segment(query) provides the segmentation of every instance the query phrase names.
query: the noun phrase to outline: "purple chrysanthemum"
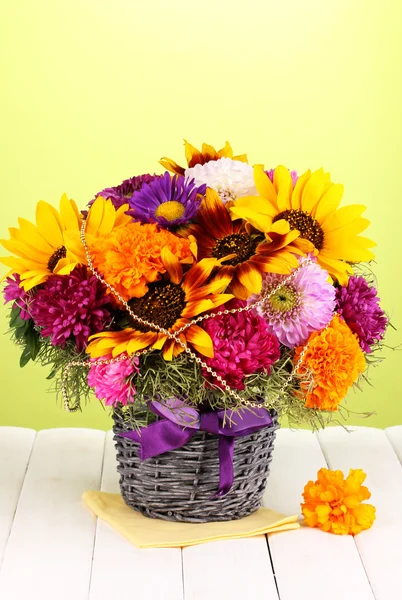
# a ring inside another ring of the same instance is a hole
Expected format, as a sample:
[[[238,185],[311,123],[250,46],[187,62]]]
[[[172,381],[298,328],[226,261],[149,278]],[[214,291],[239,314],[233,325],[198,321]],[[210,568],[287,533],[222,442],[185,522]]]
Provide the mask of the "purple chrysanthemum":
[[[177,175],[173,177],[167,172],[162,177],[144,186],[129,199],[130,209],[127,213],[136,219],[146,223],[156,223],[166,228],[187,223],[194,219],[198,211],[201,200],[206,191],[206,184],[196,186],[193,180]]]
[[[246,375],[262,372],[270,373],[271,365],[280,358],[280,352],[279,343],[275,335],[269,332],[267,324],[254,310],[250,310],[227,315],[215,316],[203,321],[203,327],[208,333],[212,339],[214,348],[214,358],[202,358],[210,367],[225,379],[229,386],[235,389],[243,390],[245,386],[244,381]],[[222,308],[227,309],[243,307],[247,304],[243,301],[235,300]],[[203,368],[203,376],[211,383],[219,385],[218,381]]]
[[[298,179],[298,175],[296,171],[290,171],[291,178],[292,180],[293,186],[295,186]],[[271,169],[271,170],[265,172],[268,176],[271,181],[272,183],[274,178],[274,173],[275,169]]]
[[[360,344],[361,349],[368,353],[372,352],[372,346],[382,339],[384,333],[387,325],[387,319],[379,304],[379,299],[376,288],[369,285],[364,277],[350,276],[347,286],[338,288],[336,292],[337,309],[351,330],[357,334]]]
[[[114,406],[120,403],[126,405],[134,401],[136,389],[128,379],[132,374],[140,372],[138,367],[139,361],[138,357],[134,356],[130,359],[122,360],[110,364],[92,365],[90,368],[87,379],[89,386],[94,388],[95,394],[98,399],[104,401],[107,406]],[[110,359],[112,355],[102,356],[99,360]],[[93,362],[98,359],[91,359]]]
[[[32,296],[32,292],[27,292],[20,286],[21,282],[20,275],[15,273],[13,276],[7,277],[6,281],[6,285],[3,291],[5,302],[6,303],[13,301],[13,308],[16,307],[20,308],[20,318],[24,320],[28,320],[32,317],[28,311],[28,307]]]
[[[72,340],[75,344],[77,351],[81,352],[87,345],[89,335],[103,331],[106,324],[110,319],[110,313],[107,306],[111,301],[104,287],[94,275],[90,274],[85,266],[79,265],[68,275],[53,275],[47,279],[42,289],[37,292],[30,305],[30,311],[36,326],[40,328],[42,337],[51,337],[51,341],[54,346],[65,347],[67,340]]]
[[[148,184],[162,176],[147,174],[136,176],[123,181],[120,185],[110,188],[106,188],[97,194],[95,198],[99,195],[106,199],[110,199],[116,209],[120,208],[122,205],[127,203],[134,193],[140,191],[143,185]],[[91,206],[95,199],[88,204]]]
[[[278,290],[265,299],[257,309],[267,322],[271,331],[275,333],[281,343],[290,348],[304,344],[307,340],[311,332],[324,328],[330,322],[335,306],[335,290],[333,286],[328,280],[328,273],[316,263],[305,259],[301,259],[299,269],[288,282],[281,285],[289,276],[273,274],[267,274],[263,282],[261,294],[250,299],[250,301],[258,300],[272,291],[279,285]]]

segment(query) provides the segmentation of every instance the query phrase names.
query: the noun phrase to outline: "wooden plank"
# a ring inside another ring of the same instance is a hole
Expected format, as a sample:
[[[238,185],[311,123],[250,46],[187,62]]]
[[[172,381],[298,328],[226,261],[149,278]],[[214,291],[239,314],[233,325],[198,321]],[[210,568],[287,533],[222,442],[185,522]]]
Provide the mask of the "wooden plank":
[[[0,569],[14,518],[15,513],[36,433],[34,430],[14,427],[0,427],[0,537]]]
[[[377,509],[376,520],[372,528],[355,537],[355,541],[375,596],[377,600],[395,600],[401,598],[400,585],[400,577],[402,570],[402,549],[401,545],[402,533],[402,467],[384,430],[362,427],[356,427],[350,434],[341,428],[330,428],[319,434],[320,443],[331,469],[341,469],[346,475],[350,468],[362,468],[367,474],[366,483],[372,494],[370,501]]]
[[[398,457],[400,462],[402,463],[402,425],[391,427],[384,430]]]
[[[219,600],[223,598],[229,598],[233,600],[243,600],[251,598],[259,599],[266,598],[273,600],[278,598],[265,536],[259,536],[254,538],[233,540],[226,540],[184,548],[183,554],[184,595],[186,600]]]
[[[281,600],[323,600],[374,600],[373,594],[361,563],[360,557],[352,538],[348,536],[336,536],[303,526],[300,530],[268,535],[270,550]],[[317,471],[327,465],[316,436],[308,431],[292,431],[288,429],[283,429],[278,432],[274,453],[274,457],[263,504],[285,514],[300,514],[300,504],[304,487],[308,480],[316,478]]]
[[[96,535],[89,600],[109,600],[115,598],[122,600],[131,600],[135,598],[143,600],[182,600],[183,594],[181,549],[139,549],[105,523],[98,519]],[[104,462],[101,489],[106,492],[113,493],[119,493],[118,475],[116,468],[116,455],[112,438],[112,432],[108,432],[106,439]]]
[[[81,494],[87,489],[99,489],[104,447],[105,432],[81,429],[53,429],[39,432],[35,442],[5,554],[0,575],[0,599],[19,600],[26,598],[33,600],[87,600],[89,585],[96,519],[81,505]]]

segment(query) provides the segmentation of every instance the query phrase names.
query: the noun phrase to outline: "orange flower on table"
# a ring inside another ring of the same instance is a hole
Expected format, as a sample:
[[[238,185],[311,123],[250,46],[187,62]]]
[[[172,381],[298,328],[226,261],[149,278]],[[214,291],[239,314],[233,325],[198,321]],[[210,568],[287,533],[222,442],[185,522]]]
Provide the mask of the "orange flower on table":
[[[181,342],[192,346],[202,355],[212,357],[214,353],[212,340],[208,333],[196,324],[189,324],[194,317],[218,307],[233,298],[232,294],[223,293],[231,279],[226,275],[219,273],[210,279],[212,272],[220,263],[215,259],[205,259],[195,264],[184,275],[182,266],[178,259],[166,246],[161,253],[161,258],[168,275],[164,280],[149,284],[148,291],[140,298],[133,298],[127,303],[135,315],[172,333],[176,332],[184,326],[191,325],[178,335]],[[121,331],[106,331],[90,337],[91,341],[86,351],[93,359],[109,354],[115,357],[125,352],[130,355],[145,348],[150,348],[162,351],[165,360],[171,360],[185,350],[180,344],[166,334],[139,323],[129,315],[130,327]]]
[[[360,469],[350,469],[349,474],[345,479],[341,470],[334,471],[323,468],[318,472],[316,482],[310,481],[305,486],[303,496],[304,502],[301,506],[306,525],[314,528],[318,528],[324,531],[343,535],[348,534],[355,535],[371,527],[375,519],[375,506],[361,503],[370,498],[371,494],[367,487],[362,485],[366,478],[366,474]]]
[[[301,237],[308,240],[313,244],[318,263],[336,280],[342,285],[347,285],[348,276],[354,274],[350,263],[373,260],[374,254],[368,249],[376,244],[359,234],[367,228],[369,221],[361,216],[365,209],[364,205],[352,205],[338,208],[343,194],[343,185],[331,183],[330,175],[321,169],[313,173],[309,170],[299,177],[294,187],[289,170],[282,166],[275,168],[273,184],[260,165],[254,168],[254,180],[259,196],[250,196],[237,199],[231,209],[233,216],[248,219],[253,225],[268,227],[286,220],[292,230],[298,230]]]
[[[216,191],[207,188],[206,197],[202,202],[197,217],[197,224],[191,224],[186,231],[194,236],[197,242],[199,258],[212,257],[219,259],[223,265],[220,271],[231,279],[230,289],[237,298],[246,300],[253,294],[260,293],[262,285],[262,275],[267,272],[283,274],[289,274],[293,268],[297,268],[299,263],[295,255],[300,255],[312,248],[310,244],[298,239],[300,234],[296,231],[290,231],[289,225],[283,222],[277,228],[274,224],[271,231],[266,231],[263,227],[259,229],[240,219],[233,221],[230,216],[228,210]]]
[[[216,151],[214,147],[208,144],[203,143],[201,151],[197,149],[184,139],[185,149],[185,155],[189,169],[198,164],[204,164],[208,162],[218,160],[221,158],[228,158],[247,163],[247,154],[233,156],[233,151],[231,146],[227,141],[223,149]],[[174,161],[164,156],[159,162],[163,167],[172,172],[181,175],[185,175],[185,168],[181,167]]]
[[[306,398],[305,407],[310,408],[336,412],[339,404],[345,396],[349,388],[366,368],[366,363],[364,355],[360,347],[358,338],[338,315],[334,315],[328,327],[321,331],[316,331],[311,334],[306,345],[296,348],[293,362],[296,366],[302,351],[306,348],[302,362],[297,369],[297,373],[302,376],[312,376],[312,382],[301,381],[301,388]]]

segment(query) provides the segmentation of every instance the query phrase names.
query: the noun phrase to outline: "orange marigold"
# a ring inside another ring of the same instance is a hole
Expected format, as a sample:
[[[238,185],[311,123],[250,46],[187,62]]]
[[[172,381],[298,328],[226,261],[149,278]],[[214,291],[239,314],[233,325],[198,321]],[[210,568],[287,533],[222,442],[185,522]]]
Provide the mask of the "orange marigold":
[[[370,504],[361,504],[362,501],[370,498],[371,494],[367,487],[362,485],[367,475],[360,469],[350,469],[346,480],[341,470],[334,471],[323,468],[317,474],[317,482],[309,481],[305,486],[303,496],[304,502],[301,506],[306,525],[320,529],[324,531],[342,535],[347,534],[355,535],[371,527],[375,519],[375,507]]]
[[[180,238],[169,231],[160,229],[156,224],[141,224],[136,221],[116,228],[108,234],[95,240],[89,246],[90,253],[95,267],[102,273],[104,279],[114,287],[125,300],[143,297],[148,290],[147,284],[156,281],[166,270],[161,259],[162,248],[168,248],[173,255],[178,258],[181,263],[192,263],[196,248],[194,238]]]
[[[365,357],[361,350],[357,336],[338,315],[335,315],[326,329],[319,332],[313,332],[308,339],[307,346],[302,362],[296,371],[301,375],[312,375],[312,383],[302,382],[301,386],[306,398],[305,406],[309,408],[332,411],[336,411],[339,404],[345,396],[349,388],[366,367]],[[301,353],[305,347],[301,346],[295,350],[294,365],[298,362]]]

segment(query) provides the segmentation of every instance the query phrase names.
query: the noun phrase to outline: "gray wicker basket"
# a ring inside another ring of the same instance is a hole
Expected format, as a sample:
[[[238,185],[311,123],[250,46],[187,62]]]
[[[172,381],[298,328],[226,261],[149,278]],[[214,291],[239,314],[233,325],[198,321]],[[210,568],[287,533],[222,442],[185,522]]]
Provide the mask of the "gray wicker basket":
[[[173,521],[201,522],[234,520],[249,515],[259,508],[266,485],[276,432],[279,427],[276,412],[271,412],[273,423],[253,434],[235,439],[233,462],[234,468],[234,483],[228,494],[219,498],[212,498],[219,488],[218,435],[198,431],[184,447],[141,462],[138,454],[139,444],[135,442],[117,435],[132,429],[124,418],[124,413],[117,408],[113,413],[114,428],[121,493],[126,504],[146,516]]]

